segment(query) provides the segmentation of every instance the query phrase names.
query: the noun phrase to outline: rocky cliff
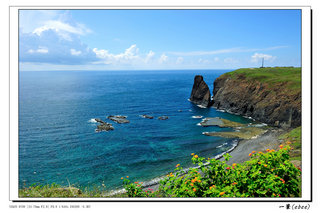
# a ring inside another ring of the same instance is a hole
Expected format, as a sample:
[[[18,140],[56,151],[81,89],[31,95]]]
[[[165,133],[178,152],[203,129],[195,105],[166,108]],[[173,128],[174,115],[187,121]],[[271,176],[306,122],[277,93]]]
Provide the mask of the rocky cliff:
[[[294,127],[301,126],[301,68],[285,68],[270,68],[268,69],[242,69],[222,75],[214,81],[213,100],[213,106],[219,109],[223,109],[233,113],[251,117],[257,120],[273,126],[286,127]]]
[[[196,75],[194,79],[194,82],[190,98],[190,101],[196,104],[201,105],[205,107],[209,107],[211,104],[210,97],[211,99],[210,91],[208,85],[204,82],[203,78],[204,77],[200,75]]]

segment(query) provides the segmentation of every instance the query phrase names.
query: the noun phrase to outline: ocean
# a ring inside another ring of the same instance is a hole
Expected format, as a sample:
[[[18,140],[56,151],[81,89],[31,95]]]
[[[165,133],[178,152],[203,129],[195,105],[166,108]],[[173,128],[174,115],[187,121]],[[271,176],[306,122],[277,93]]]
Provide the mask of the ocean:
[[[144,182],[149,181],[173,171],[177,163],[181,164],[185,168],[192,167],[191,158],[191,153],[206,157],[214,157],[233,148],[238,142],[234,139],[205,136],[201,132],[216,131],[227,131],[232,129],[215,127],[202,127],[197,125],[201,120],[191,116],[220,117],[243,123],[248,123],[253,121],[243,117],[219,111],[213,108],[202,108],[188,101],[193,86],[194,76],[198,74],[203,76],[212,93],[214,80],[222,74],[231,70],[170,70],[162,71],[46,71],[19,72],[19,188],[27,187],[33,184],[48,184],[55,183],[67,186],[69,182],[73,185],[80,188],[92,188],[104,185],[106,190],[118,189],[122,187],[121,177],[130,176],[131,180]],[[115,129],[108,132],[95,132],[98,123],[94,122],[93,118],[99,118],[107,122],[112,123]],[[125,115],[131,123],[119,124],[107,119],[107,115]],[[154,116],[154,120],[139,117],[143,114]],[[157,120],[158,116],[168,116],[169,120]]]

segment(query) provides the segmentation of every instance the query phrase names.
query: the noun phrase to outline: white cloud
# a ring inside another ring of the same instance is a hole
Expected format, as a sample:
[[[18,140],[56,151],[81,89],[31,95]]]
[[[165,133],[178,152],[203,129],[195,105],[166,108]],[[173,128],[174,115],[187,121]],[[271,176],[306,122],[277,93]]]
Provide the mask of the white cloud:
[[[147,63],[154,57],[155,53],[154,52],[150,50],[146,57],[145,62],[146,63]]]
[[[96,54],[97,58],[103,59],[102,60],[95,63],[114,64],[126,64],[135,63],[139,61],[143,61],[143,60],[139,54],[138,56],[139,50],[135,44],[133,45],[132,45],[123,52],[125,53],[115,54],[109,53],[109,51],[107,50],[101,49],[100,51],[98,48],[94,48],[93,51]],[[150,53],[151,55],[153,54],[151,53]]]
[[[34,29],[32,33],[36,34],[39,36],[41,36],[44,31],[52,30],[54,31],[62,38],[69,41],[72,41],[72,36],[71,38],[70,34],[83,35],[91,32],[91,30],[85,27],[83,24],[75,23],[75,26],[71,26],[70,24],[57,20],[50,20],[46,22],[45,23],[45,24],[35,29]]]
[[[45,54],[49,52],[47,48],[45,47],[39,47],[39,48],[35,50],[31,49],[28,50],[28,53],[34,54],[32,53],[38,53]]]
[[[162,54],[159,59],[159,63],[162,63],[160,64],[167,62],[168,58],[168,56],[164,54]]]
[[[240,62],[236,59],[229,57],[224,59],[224,63],[228,63],[228,64],[232,63],[236,63]]]
[[[251,56],[251,61],[253,62],[257,62],[261,59],[264,58],[264,60],[269,61],[274,61],[276,57],[276,56],[269,55],[260,53],[255,53],[255,54]]]
[[[63,39],[58,35],[56,31],[50,29],[42,32],[41,36],[31,33],[24,33],[20,34],[19,39],[20,39],[19,46],[19,61],[22,62],[48,63],[53,64],[81,64],[90,63],[97,60],[96,54],[85,44],[82,42],[78,36],[72,36],[72,41]]]
[[[218,62],[220,60],[219,57],[215,57],[213,60],[214,62]]]
[[[80,50],[78,51],[74,49],[70,49],[71,56],[72,55],[73,55],[77,56],[81,54],[82,52]]]
[[[208,51],[200,51],[182,52],[168,52],[168,54],[176,55],[181,56],[198,56],[209,55],[213,55],[227,53],[247,52],[264,51],[268,50],[272,50],[289,47],[287,46],[273,46],[275,47],[259,48],[243,48],[239,47],[223,49]]]
[[[198,61],[198,63],[204,64],[208,64],[211,62],[209,60],[200,58]]]
[[[182,57],[178,57],[176,61],[176,64],[181,64],[184,60],[184,58]]]

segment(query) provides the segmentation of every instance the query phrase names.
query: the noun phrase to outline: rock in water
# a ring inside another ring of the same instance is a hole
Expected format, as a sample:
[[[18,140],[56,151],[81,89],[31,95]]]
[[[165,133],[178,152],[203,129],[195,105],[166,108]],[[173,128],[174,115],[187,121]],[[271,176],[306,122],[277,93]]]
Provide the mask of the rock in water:
[[[95,118],[94,120],[99,123],[103,124],[107,123],[98,118]]]
[[[126,119],[127,117],[128,116],[116,115],[111,115],[107,117],[109,119],[115,122],[120,124],[125,123],[130,123],[130,121]]]
[[[170,118],[167,116],[161,116],[157,118],[159,119],[157,120],[166,120]]]
[[[194,82],[190,98],[190,101],[196,104],[201,105],[205,107],[209,107],[211,105],[210,96],[211,98],[210,91],[208,85],[204,82],[203,78],[204,77],[200,75],[196,75],[194,79]]]
[[[143,118],[153,119],[155,117],[148,115],[145,114],[140,116]]]
[[[114,126],[113,128],[112,124],[108,123],[105,123],[98,125],[96,131],[96,132],[107,131],[114,130]]]

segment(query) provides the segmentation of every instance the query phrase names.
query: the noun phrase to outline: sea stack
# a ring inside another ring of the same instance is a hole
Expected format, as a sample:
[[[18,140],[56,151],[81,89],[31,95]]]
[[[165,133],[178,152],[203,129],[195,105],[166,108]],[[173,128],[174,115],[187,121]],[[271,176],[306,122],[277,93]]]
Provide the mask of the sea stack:
[[[211,97],[209,88],[208,86],[203,79],[203,76],[199,75],[196,75],[194,79],[194,82],[190,98],[190,101],[194,103],[205,107],[209,107],[211,104],[210,97]]]

